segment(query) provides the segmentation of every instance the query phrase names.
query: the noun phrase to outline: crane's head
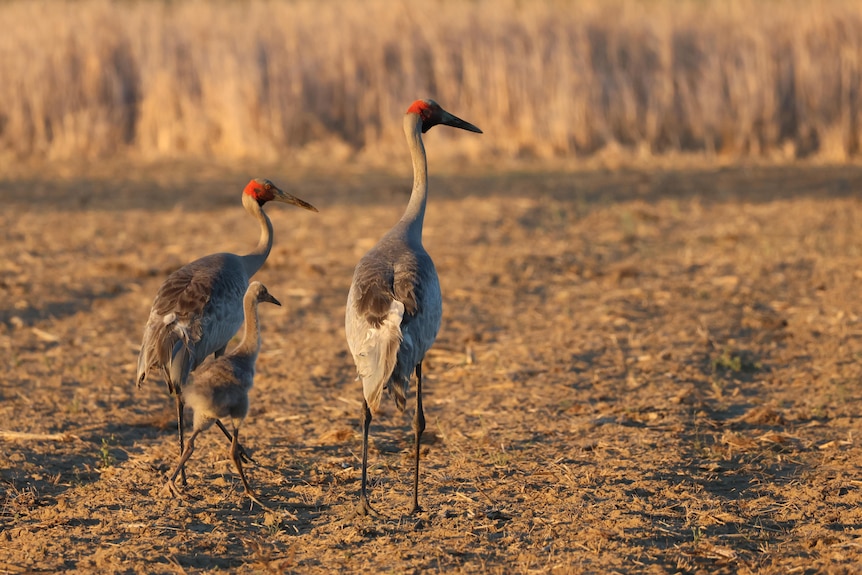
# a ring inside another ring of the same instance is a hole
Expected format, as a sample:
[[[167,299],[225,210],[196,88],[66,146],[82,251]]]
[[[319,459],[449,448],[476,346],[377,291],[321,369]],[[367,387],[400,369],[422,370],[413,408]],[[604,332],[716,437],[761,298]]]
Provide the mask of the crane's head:
[[[420,118],[422,122],[422,132],[425,133],[432,127],[439,124],[447,125],[477,133],[483,133],[479,128],[447,112],[438,104],[433,99],[416,100],[407,110],[407,114],[417,114]]]
[[[257,303],[266,302],[281,306],[281,304],[275,297],[270,294],[265,286],[260,281],[252,281],[247,289],[247,293],[256,299]]]
[[[277,201],[297,206],[315,212],[319,212],[316,208],[310,204],[280,189],[267,179],[261,178],[255,178],[248,183],[243,191],[244,195],[249,196],[261,206],[270,201]]]

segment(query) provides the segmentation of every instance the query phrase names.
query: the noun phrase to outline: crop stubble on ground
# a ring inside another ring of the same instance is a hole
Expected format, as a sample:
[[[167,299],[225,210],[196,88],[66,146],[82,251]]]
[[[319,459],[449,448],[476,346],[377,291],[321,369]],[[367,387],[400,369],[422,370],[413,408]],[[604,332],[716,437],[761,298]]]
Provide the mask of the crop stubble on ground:
[[[279,513],[250,510],[216,430],[204,434],[190,463],[186,500],[167,499],[159,491],[176,458],[172,403],[156,381],[137,391],[132,382],[140,335],[155,289],[169,272],[192,257],[219,250],[244,251],[257,241],[254,225],[239,205],[239,190],[249,174],[178,183],[155,179],[2,182],[0,293],[2,456],[0,467],[0,572],[309,572],[340,570],[530,573],[603,572],[851,572],[862,560],[862,522],[859,432],[862,297],[861,169],[807,169],[635,173],[519,174],[433,178],[425,241],[437,264],[445,297],[444,327],[425,365],[428,427],[423,453],[420,516],[409,518],[412,402],[403,416],[389,402],[372,426],[371,499],[388,520],[350,518],[358,487],[360,389],[342,337],[343,306],[354,262],[399,217],[410,181],[394,177],[270,177],[322,209],[317,215],[279,205],[270,206],[277,242],[260,278],[285,305],[262,308],[263,346],[244,441],[259,463],[248,467],[251,482]]]

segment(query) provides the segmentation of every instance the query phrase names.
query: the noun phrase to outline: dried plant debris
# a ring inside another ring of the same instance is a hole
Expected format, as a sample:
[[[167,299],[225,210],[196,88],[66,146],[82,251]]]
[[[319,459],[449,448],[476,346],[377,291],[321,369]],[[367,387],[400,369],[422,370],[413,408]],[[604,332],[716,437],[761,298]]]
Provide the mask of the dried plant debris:
[[[140,201],[134,206],[109,203],[111,182],[47,182],[33,187],[32,205],[0,212],[4,252],[0,267],[0,447],[0,570],[12,573],[75,571],[115,573],[329,573],[333,572],[454,573],[688,572],[731,573],[854,572],[862,562],[862,393],[862,299],[860,295],[862,202],[843,189],[862,189],[862,170],[855,168],[748,169],[709,172],[567,173],[435,177],[425,223],[425,243],[438,268],[444,297],[444,323],[423,368],[427,429],[422,447],[421,514],[406,515],[412,493],[412,392],[403,415],[386,402],[372,424],[368,474],[378,519],[352,516],[359,489],[362,397],[343,335],[344,305],[355,259],[398,218],[390,190],[404,188],[402,179],[356,175],[349,203],[333,181],[322,176],[295,183],[322,211],[314,220],[283,211],[272,215],[276,247],[259,277],[285,307],[268,310],[242,442],[254,460],[244,470],[270,511],[248,504],[219,430],[200,435],[181,500],[160,492],[176,458],[174,405],[156,380],[136,390],[133,381],[140,337],[155,290],[173,267],[212,251],[243,252],[257,237],[238,200],[207,207],[205,190],[174,184],[184,208],[142,201],[165,190],[144,179],[123,183]],[[228,190],[245,176],[214,181],[212,188]],[[19,192],[20,183],[0,182],[3,197]],[[101,186],[102,206],[80,201]]]

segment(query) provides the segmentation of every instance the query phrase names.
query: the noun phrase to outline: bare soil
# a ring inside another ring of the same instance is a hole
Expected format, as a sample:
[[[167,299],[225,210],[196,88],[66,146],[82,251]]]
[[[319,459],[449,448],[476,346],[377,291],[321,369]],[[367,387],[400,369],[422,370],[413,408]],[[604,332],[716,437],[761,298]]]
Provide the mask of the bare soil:
[[[422,448],[421,514],[410,516],[413,397],[402,415],[389,399],[371,427],[370,497],[385,519],[352,517],[359,487],[361,390],[343,336],[343,309],[354,263],[398,218],[407,200],[409,177],[370,175],[209,174],[153,172],[119,178],[7,180],[0,182],[0,352],[0,572],[201,573],[463,572],[468,573],[851,573],[862,566],[862,391],[862,169],[806,167],[686,171],[478,174],[433,176],[424,240],[438,267],[444,294],[444,326],[424,365],[428,427]],[[258,277],[284,305],[261,307],[263,347],[243,441],[258,463],[246,467],[251,483],[276,512],[250,505],[228,459],[228,444],[215,428],[203,435],[189,464],[183,499],[163,495],[165,475],[177,462],[174,406],[161,382],[132,385],[138,346],[153,295],[167,273],[196,257],[216,251],[244,252],[257,242],[257,228],[239,204],[239,191],[250,176],[268,176],[321,209],[317,215],[281,205],[268,206],[276,231],[275,249]]]

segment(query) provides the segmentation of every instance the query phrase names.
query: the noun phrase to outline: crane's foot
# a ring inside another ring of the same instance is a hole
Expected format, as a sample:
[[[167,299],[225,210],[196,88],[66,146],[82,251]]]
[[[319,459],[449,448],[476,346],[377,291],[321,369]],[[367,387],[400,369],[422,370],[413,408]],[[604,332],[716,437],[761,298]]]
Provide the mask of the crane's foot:
[[[411,515],[415,515],[424,511],[424,509],[416,502],[415,501],[409,513]]]
[[[168,480],[163,487],[161,491],[162,494],[168,496],[175,498],[181,499],[185,498],[173,480]]]
[[[257,462],[251,456],[243,447],[242,445],[238,445],[239,456],[243,463],[251,463],[257,466]]]
[[[239,452],[239,455],[243,463],[252,463],[257,465],[257,463],[244,448],[241,444],[237,444],[237,448]],[[228,440],[232,442],[233,440],[233,436],[219,419],[215,419],[216,424],[223,433]]]
[[[364,517],[369,516],[377,519],[381,519],[384,517],[373,509],[368,502],[366,498],[361,498],[354,511],[353,517]]]
[[[263,509],[274,513],[274,509],[263,503],[252,491],[246,490],[245,492],[246,494],[252,502],[257,504]]]

